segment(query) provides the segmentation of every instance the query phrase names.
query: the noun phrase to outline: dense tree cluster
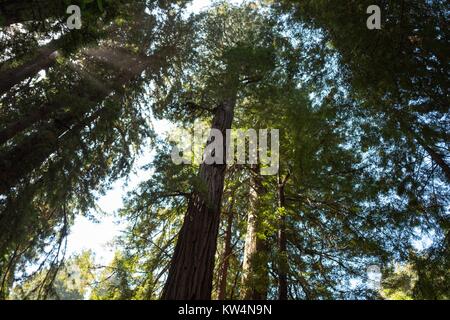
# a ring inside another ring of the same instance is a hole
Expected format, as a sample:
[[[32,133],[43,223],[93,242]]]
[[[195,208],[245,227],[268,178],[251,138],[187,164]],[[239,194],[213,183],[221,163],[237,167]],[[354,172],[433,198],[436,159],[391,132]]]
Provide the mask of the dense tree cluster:
[[[71,1],[82,8],[82,29],[67,29],[66,1],[5,1],[0,1],[0,237],[0,299],[374,299],[450,299],[449,209],[450,205],[450,122],[448,104],[448,12],[444,0],[390,1],[257,1],[234,5],[219,0],[200,13],[188,13],[188,1],[150,0]],[[178,165],[171,160],[172,141],[153,132],[151,119],[163,119],[188,130],[200,123],[224,133],[231,128],[280,129],[279,171],[277,175],[261,175],[261,164],[226,163]],[[107,267],[95,264],[95,254],[87,251],[73,257],[65,257],[66,238],[77,214],[96,219],[95,202],[115,181],[128,176],[139,154],[150,146],[154,156],[145,168],[153,174],[127,195],[118,216],[129,226],[116,243],[116,256]],[[382,30],[368,30],[366,7],[376,3],[382,11]],[[378,289],[367,286],[367,268],[376,265],[381,269],[383,281]]]

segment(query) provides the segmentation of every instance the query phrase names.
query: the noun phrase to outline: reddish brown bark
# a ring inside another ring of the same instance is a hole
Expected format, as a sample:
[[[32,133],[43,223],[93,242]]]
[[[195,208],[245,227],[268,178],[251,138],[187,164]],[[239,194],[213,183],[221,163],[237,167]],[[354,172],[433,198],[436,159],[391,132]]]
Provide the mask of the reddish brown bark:
[[[206,193],[195,190],[189,200],[187,212],[179,235],[169,271],[168,277],[162,295],[162,299],[170,300],[191,299],[211,299],[213,274],[219,224],[220,220],[220,212],[226,167],[225,156],[226,130],[231,128],[236,100],[236,93],[233,89],[230,98],[217,107],[211,128],[220,130],[224,138],[224,164],[207,165],[203,163],[200,168],[199,177],[203,183]]]
[[[58,52],[51,47],[46,47],[39,51],[39,52],[35,58],[19,66],[14,68],[8,69],[0,73],[0,95],[1,95],[11,89],[14,85],[18,84],[24,80],[35,76],[42,70],[46,70],[52,66],[56,61],[57,55],[58,57]]]

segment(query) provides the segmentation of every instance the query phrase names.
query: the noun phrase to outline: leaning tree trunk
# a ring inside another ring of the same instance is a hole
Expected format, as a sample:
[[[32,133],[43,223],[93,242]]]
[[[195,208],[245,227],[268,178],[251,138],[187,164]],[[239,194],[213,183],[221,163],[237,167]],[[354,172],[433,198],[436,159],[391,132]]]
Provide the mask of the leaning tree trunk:
[[[260,202],[260,198],[265,192],[262,182],[261,176],[259,174],[258,166],[252,167],[252,174],[249,199],[250,197],[249,209],[247,221],[247,229],[245,241],[243,264],[242,283],[241,298],[247,300],[265,300],[267,297],[268,276],[267,263],[267,246],[266,241],[262,239],[261,234],[263,231],[261,227],[261,218],[260,213],[261,207]]]
[[[167,300],[177,300],[186,299],[199,300],[211,299],[213,274],[222,199],[225,174],[226,169],[225,158],[226,130],[231,128],[236,100],[236,91],[232,89],[229,98],[217,107],[211,128],[220,130],[224,138],[223,164],[215,164],[209,165],[202,163],[200,168],[199,177],[207,191],[201,192],[195,189],[189,200],[187,212],[182,227],[180,231],[170,267],[169,272],[161,298]]]
[[[96,119],[97,112],[95,112],[89,117],[89,112],[94,111],[96,107],[113,93],[122,90],[122,87],[127,84],[138,76],[148,68],[158,67],[160,59],[158,55],[143,58],[142,57],[130,58],[128,63],[111,85],[101,88],[94,86],[93,80],[85,82],[79,86],[87,88],[79,93],[86,104],[79,105],[74,100],[71,110],[58,117],[51,123],[38,128],[36,133],[30,135],[24,138],[20,144],[0,155],[0,194],[6,194],[10,189],[16,185],[30,173],[37,168],[56,150],[62,146],[60,141],[63,134],[76,130],[81,130],[86,124],[87,119],[90,121]],[[41,120],[43,116],[47,117],[50,113],[47,112],[43,113],[33,112],[28,117],[34,121],[28,122],[28,118],[22,119],[23,123],[14,127],[15,131],[12,133],[16,134],[25,127],[28,127],[37,120]],[[42,108],[49,108],[54,111],[62,107],[69,106],[60,101],[56,101]],[[90,83],[90,87],[85,86]],[[155,62],[156,66],[152,65]]]
[[[118,71],[119,75],[113,82],[105,83],[85,73],[81,73],[82,80],[72,88],[72,92],[80,99],[87,101],[91,101],[93,105],[100,102],[111,94],[115,90],[121,90],[122,86],[127,83],[142,72],[145,68],[154,64],[157,66],[160,62],[160,55],[156,55],[148,57],[136,57],[129,54],[122,53],[122,57],[129,63],[122,65],[122,69]],[[64,108],[68,107],[68,102],[57,96],[51,101],[47,102],[36,108],[30,108],[30,111],[19,119],[5,125],[0,131],[0,146],[24,131],[30,128],[38,122],[50,119],[53,114]],[[107,59],[113,54],[100,50],[96,50],[94,58],[101,59],[100,54],[104,54]],[[83,108],[75,105],[76,112],[81,112]],[[114,61],[109,61],[114,68]]]
[[[14,137],[35,125],[36,123],[51,119],[53,114],[64,108],[70,107],[70,103],[75,102],[78,98],[93,103],[88,105],[90,107],[94,106],[113,92],[113,88],[107,86],[92,78],[85,78],[72,88],[72,91],[76,97],[72,101],[68,102],[61,97],[57,95],[50,101],[43,103],[40,107],[30,108],[29,112],[18,119],[5,125],[5,126],[0,132],[0,145],[4,144]],[[71,107],[77,113],[81,114],[86,107],[76,105]]]
[[[42,70],[46,70],[50,68],[56,61],[57,55],[58,57],[58,52],[52,48],[48,47],[41,50],[33,60],[29,61],[24,64],[17,67],[6,70],[0,73],[0,96],[5,93],[9,90],[15,85],[21,83],[22,81],[35,76]]]
[[[16,277],[14,277],[20,255],[20,250],[18,245],[13,251],[10,255],[2,253],[2,257],[0,260],[0,300],[5,300],[8,298],[10,291],[13,287],[14,282]]]
[[[106,111],[105,106],[80,121],[75,114],[71,114],[66,120],[64,126],[52,123],[42,128],[35,134],[25,139],[22,143],[11,150],[0,156],[0,194],[7,194],[9,190],[18,184],[23,180],[34,170],[41,166],[54,152],[63,147],[65,139],[72,134],[80,131],[86,126],[98,118],[100,114]]]
[[[35,77],[41,70],[47,70],[56,63],[58,55],[63,52],[66,55],[74,52],[78,49],[91,43],[97,40],[100,33],[86,32],[82,32],[78,30],[68,32],[31,52],[27,52],[24,56],[14,57],[4,62],[0,71],[0,96],[8,91],[14,86],[29,78]]]
[[[422,139],[418,137],[415,138],[418,142],[424,149],[429,155],[431,158],[441,169],[448,182],[450,183],[450,167],[444,159],[444,158],[440,153],[435,150]]]
[[[234,215],[233,212],[233,203],[232,203],[227,213],[227,222],[224,242],[225,242],[221,268],[220,269],[219,281],[218,292],[218,300],[224,300],[226,296],[226,290],[228,273],[229,265],[229,260],[232,253],[231,241],[232,237],[232,227]]]

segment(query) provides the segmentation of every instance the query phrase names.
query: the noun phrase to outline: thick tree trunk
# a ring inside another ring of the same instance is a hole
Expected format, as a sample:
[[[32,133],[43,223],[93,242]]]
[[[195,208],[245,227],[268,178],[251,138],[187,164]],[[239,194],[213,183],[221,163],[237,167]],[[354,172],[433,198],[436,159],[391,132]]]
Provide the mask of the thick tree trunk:
[[[287,300],[288,293],[287,276],[287,270],[288,266],[287,257],[287,249],[286,226],[286,215],[284,214],[284,210],[282,210],[279,219],[278,242],[279,255],[278,278],[278,291],[279,300]],[[284,188],[288,177],[283,181],[281,179],[280,174],[278,177],[278,206],[281,210],[285,208],[286,201]]]
[[[189,200],[187,212],[180,232],[161,299],[170,300],[191,299],[195,300],[202,299],[211,299],[213,274],[221,207],[226,166],[224,153],[224,164],[201,165],[199,175],[200,180],[202,181],[206,191],[202,192],[195,190]],[[221,131],[224,138],[224,151],[226,140],[226,130],[231,128],[236,100],[236,90],[231,90],[230,98],[217,107],[213,122],[212,127]]]
[[[245,241],[243,264],[242,283],[241,298],[247,300],[265,300],[267,296],[268,274],[266,256],[267,247],[265,241],[260,237],[261,232],[260,203],[260,197],[265,192],[263,187],[261,178],[258,167],[256,165],[252,170],[252,174],[250,190],[250,201],[247,222],[247,229]]]
[[[233,212],[233,207],[234,206],[230,205],[230,209],[227,213],[227,225],[226,229],[224,242],[225,242],[221,268],[220,273],[218,291],[218,300],[224,300],[226,297],[226,293],[227,281],[229,265],[229,260],[232,253],[231,241],[232,237],[232,227],[234,215]]]

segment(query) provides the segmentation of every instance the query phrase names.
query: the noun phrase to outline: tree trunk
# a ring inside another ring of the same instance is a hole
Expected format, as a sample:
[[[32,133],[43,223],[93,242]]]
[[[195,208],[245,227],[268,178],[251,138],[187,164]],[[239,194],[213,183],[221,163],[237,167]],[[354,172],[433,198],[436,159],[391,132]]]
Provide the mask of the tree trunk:
[[[15,85],[29,78],[36,76],[39,71],[43,70],[47,70],[56,63],[56,59],[61,52],[70,53],[75,51],[82,46],[86,45],[97,39],[97,35],[93,33],[88,33],[74,30],[63,35],[36,49],[21,56],[12,58],[2,63],[2,71],[0,68],[0,96],[8,91]],[[19,60],[23,60],[23,62],[19,64]],[[18,64],[18,66],[10,67]]]
[[[72,90],[78,99],[82,99],[87,101],[91,101],[94,106],[103,100],[116,90],[120,90],[124,85],[144,71],[144,69],[154,63],[158,65],[159,55],[147,57],[136,57],[123,54],[126,59],[127,63],[122,65],[122,70],[119,70],[119,75],[113,83],[103,83],[87,74],[82,74],[83,79]],[[23,116],[18,120],[8,124],[0,131],[0,146],[20,133],[36,124],[37,122],[50,119],[52,114],[61,109],[66,107],[75,101],[66,101],[56,96],[52,101],[44,104],[38,108],[31,109],[29,113]],[[80,112],[84,109],[79,106],[72,107],[79,110],[76,112]],[[99,51],[106,55],[108,52]]]
[[[102,88],[94,87],[92,81],[90,86],[80,93],[85,101],[90,102],[86,105],[79,105],[75,102],[71,107],[71,111],[65,113],[50,123],[41,128],[34,134],[28,136],[17,146],[8,151],[4,152],[0,157],[0,194],[5,194],[11,188],[17,184],[30,173],[37,168],[56,150],[60,147],[59,138],[64,133],[75,129],[81,130],[84,125],[80,128],[78,124],[87,122],[84,118],[100,103],[114,92],[121,89],[121,88],[149,67],[151,62],[156,62],[158,59],[156,55],[144,61],[137,59],[128,61],[129,63],[115,80],[112,86]],[[17,134],[18,129],[22,129],[29,126],[37,120],[42,118],[38,117],[47,113],[32,113],[29,117],[34,121],[22,120],[24,124],[16,126],[13,134]],[[58,101],[43,108],[66,107],[67,104]],[[91,115],[86,119],[91,119]]]
[[[227,214],[227,225],[226,229],[224,242],[225,242],[224,252],[223,254],[219,280],[218,296],[218,300],[224,300],[226,296],[226,292],[227,280],[229,265],[229,260],[232,253],[231,243],[232,235],[232,227],[234,215],[233,212],[233,205],[231,204],[229,210]]]
[[[56,151],[63,146],[65,137],[78,132],[90,123],[96,119],[105,111],[105,106],[89,116],[81,120],[76,115],[72,115],[70,118],[66,119],[65,126],[50,124],[35,134],[27,138],[19,145],[0,157],[0,194],[6,194],[13,187],[20,183],[20,181],[40,166]]]
[[[54,97],[50,102],[45,103],[39,107],[31,109],[28,114],[24,115],[18,120],[6,125],[4,129],[0,130],[0,146],[16,136],[40,121],[49,120],[55,112],[63,108],[69,107],[71,103],[75,103],[79,99],[92,102],[91,107],[100,102],[113,92],[113,88],[97,83],[98,81],[91,79],[83,79],[80,83],[73,88],[72,91],[76,96],[72,101],[66,101],[58,96]],[[87,107],[79,106],[71,106],[74,110],[78,109],[77,113],[81,113]]]
[[[196,300],[211,299],[212,285],[218,231],[220,219],[220,212],[226,167],[225,158],[226,130],[231,128],[236,100],[236,90],[232,90],[229,98],[217,107],[213,122],[212,127],[221,131],[224,138],[224,159],[223,164],[207,165],[203,162],[200,167],[199,177],[204,185],[206,192],[195,190],[189,200],[187,212],[181,229],[178,238],[168,275],[162,295],[162,299],[171,300],[191,299]]]
[[[286,226],[286,216],[284,211],[286,202],[284,190],[288,175],[283,182],[280,175],[278,175],[278,207],[283,210],[280,210],[279,222],[278,239],[279,258],[278,275],[278,289],[279,300],[287,300],[288,291],[287,278],[287,270],[288,266],[287,257],[287,249]]]
[[[50,48],[46,48],[40,51],[37,56],[34,60],[26,62],[26,63],[18,67],[7,70],[0,73],[0,95],[4,94],[9,90],[15,85],[31,77],[33,77],[42,70],[46,70],[52,66],[56,61],[57,55],[58,57],[58,52]]]
[[[28,78],[35,76],[39,71],[48,69],[56,62],[56,58],[59,53],[69,54],[84,46],[97,41],[103,31],[87,31],[83,30],[72,30],[63,34],[58,38],[53,40],[47,44],[38,48],[36,53],[30,52],[20,57],[15,57],[2,63],[4,70],[0,70],[0,96],[9,90],[15,85]],[[16,67],[7,67],[17,64],[19,58],[25,60],[25,62]],[[108,26],[108,32],[112,32],[117,26]],[[105,24],[114,17],[111,14],[104,22]],[[29,8],[31,4],[27,3],[25,7]],[[2,4],[0,0],[0,14],[1,12]],[[49,1],[54,5],[55,0]],[[65,6],[63,12],[65,15]],[[8,7],[12,7],[11,3]],[[15,5],[20,5],[14,2]]]
[[[245,241],[243,264],[242,283],[241,298],[247,300],[263,300],[267,299],[268,274],[266,256],[267,246],[265,242],[261,237],[261,229],[260,204],[260,197],[265,192],[262,184],[262,180],[259,174],[258,166],[252,167],[252,173],[249,199],[250,199],[248,216],[247,221],[247,229]]]

